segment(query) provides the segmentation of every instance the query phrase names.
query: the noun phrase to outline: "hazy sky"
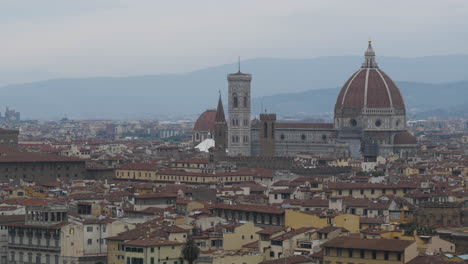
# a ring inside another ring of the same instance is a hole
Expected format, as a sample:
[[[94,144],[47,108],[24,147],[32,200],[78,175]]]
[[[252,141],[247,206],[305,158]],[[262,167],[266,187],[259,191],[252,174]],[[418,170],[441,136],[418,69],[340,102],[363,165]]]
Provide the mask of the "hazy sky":
[[[239,54],[244,59],[263,57],[305,58],[340,55],[362,55],[368,39],[372,37],[378,56],[424,56],[446,54],[468,53],[468,0],[285,0],[281,1],[271,0],[205,0],[169,1],[143,0],[0,0],[0,84],[61,77],[100,76],[117,76],[183,72],[236,61]]]

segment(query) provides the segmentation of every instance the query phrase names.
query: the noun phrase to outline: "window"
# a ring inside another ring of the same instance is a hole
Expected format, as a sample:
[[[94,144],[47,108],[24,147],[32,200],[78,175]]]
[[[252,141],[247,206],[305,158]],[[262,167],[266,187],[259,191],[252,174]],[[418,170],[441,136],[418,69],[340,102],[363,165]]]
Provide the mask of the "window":
[[[380,127],[382,124],[381,120],[377,120],[376,119],[375,124],[376,127]]]
[[[342,257],[342,249],[341,248],[337,248],[336,251],[336,256],[340,257],[341,255]]]
[[[348,249],[348,257],[351,258],[353,257],[353,249]]]
[[[357,121],[355,119],[351,119],[350,121],[350,125],[353,127],[356,127],[357,125]]]
[[[87,227],[87,232],[93,232],[93,228],[94,227],[91,226]]]
[[[326,248],[325,253],[326,256],[330,256],[330,248]]]
[[[87,242],[88,245],[92,245],[92,239],[88,239]]]
[[[365,258],[365,250],[360,250],[360,258]]]
[[[400,261],[401,261],[402,257],[401,253],[397,253],[397,260]]]
[[[384,259],[387,260],[389,259],[389,253],[385,251],[384,254]]]
[[[243,106],[246,107],[247,107],[248,101],[247,96],[246,96],[242,99],[244,99],[243,102]]]
[[[264,130],[263,128],[264,132],[264,138],[267,138],[268,136],[268,125],[266,121],[264,124]]]
[[[377,253],[374,249],[372,252],[372,257],[373,259],[377,259]]]
[[[234,93],[233,96],[233,107],[236,108],[238,107],[238,97],[236,93]]]
[[[396,211],[397,212],[390,212],[390,218],[393,219],[400,219],[400,212]]]

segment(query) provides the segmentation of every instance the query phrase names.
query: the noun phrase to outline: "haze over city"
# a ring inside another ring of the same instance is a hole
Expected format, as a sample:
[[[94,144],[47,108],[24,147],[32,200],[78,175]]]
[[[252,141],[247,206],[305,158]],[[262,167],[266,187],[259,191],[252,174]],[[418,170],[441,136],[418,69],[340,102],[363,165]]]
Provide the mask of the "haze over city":
[[[217,1],[213,0],[176,2],[172,1],[92,0],[68,1],[55,0],[27,1],[4,0],[0,2],[0,33],[2,37],[0,48],[0,85],[56,78],[103,76],[120,76],[175,73],[181,73],[236,62],[239,55],[244,60],[255,58],[295,58],[300,59],[326,56],[361,55],[363,42],[372,39],[378,44],[380,55],[391,57],[414,57],[455,54],[468,54],[468,3],[463,0],[440,1],[436,0],[396,1],[345,1]]]
[[[468,264],[468,2],[459,0],[391,0],[197,1],[101,0],[0,0],[0,193],[0,264]]]

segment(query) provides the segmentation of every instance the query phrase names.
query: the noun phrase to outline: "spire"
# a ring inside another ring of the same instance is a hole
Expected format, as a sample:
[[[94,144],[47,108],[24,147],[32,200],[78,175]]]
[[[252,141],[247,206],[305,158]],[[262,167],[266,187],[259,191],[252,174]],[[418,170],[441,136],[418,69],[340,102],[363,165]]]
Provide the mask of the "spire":
[[[226,122],[225,117],[224,110],[221,97],[221,92],[219,92],[219,97],[217,109],[216,113],[215,122]]]
[[[375,60],[375,53],[372,46],[372,42],[370,39],[368,42],[368,47],[365,53],[365,60],[363,64],[362,63],[362,68],[378,68],[378,66]]]

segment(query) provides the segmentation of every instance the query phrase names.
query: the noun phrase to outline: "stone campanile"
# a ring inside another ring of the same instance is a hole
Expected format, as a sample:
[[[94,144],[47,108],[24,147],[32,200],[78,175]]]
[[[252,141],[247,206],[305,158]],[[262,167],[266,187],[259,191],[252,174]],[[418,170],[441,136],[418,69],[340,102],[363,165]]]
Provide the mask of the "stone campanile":
[[[251,99],[250,95],[251,87],[251,82],[252,76],[238,71],[237,73],[229,74],[227,78],[228,82],[228,156],[251,156]]]

